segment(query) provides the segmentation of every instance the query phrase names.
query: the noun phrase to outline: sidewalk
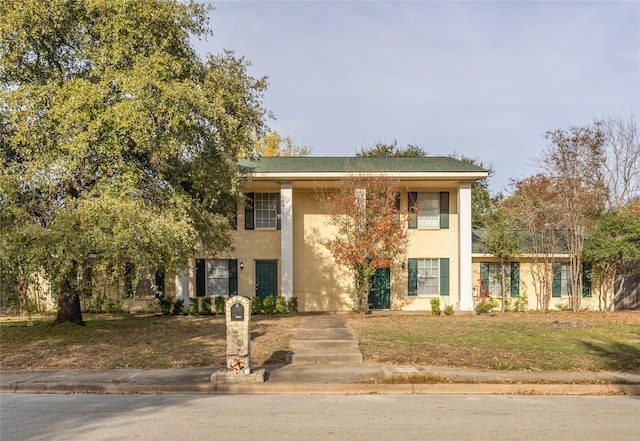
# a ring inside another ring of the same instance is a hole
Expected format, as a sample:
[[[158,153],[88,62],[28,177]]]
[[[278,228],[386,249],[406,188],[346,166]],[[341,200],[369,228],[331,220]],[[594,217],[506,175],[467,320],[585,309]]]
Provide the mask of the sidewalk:
[[[202,393],[213,394],[454,394],[619,394],[640,395],[640,374],[617,372],[519,372],[485,371],[424,366],[387,366],[360,364],[355,365],[339,364],[293,364],[282,366],[263,366],[267,371],[267,380],[263,383],[217,384],[209,382],[210,375],[225,368],[157,369],[153,370],[131,369],[97,370],[35,370],[3,371],[0,376],[0,392],[7,393]],[[430,374],[448,378],[453,382],[430,384],[383,384],[361,383],[361,381],[378,379],[395,375],[412,373]],[[575,384],[580,382],[589,382],[592,384]]]
[[[212,383],[209,379],[213,373],[226,371],[224,367],[176,369],[50,370],[32,370],[0,371],[0,393],[170,393],[243,394],[577,394],[581,395],[614,394],[640,395],[640,373],[616,372],[533,372],[477,370],[428,366],[371,365],[356,362],[346,363],[336,356],[334,345],[348,352],[351,358],[355,338],[340,320],[328,320],[320,316],[306,318],[299,331],[292,340],[291,364],[253,367],[266,369],[265,381],[254,383]],[[404,375],[427,375],[440,378],[438,384],[391,384],[389,379]]]

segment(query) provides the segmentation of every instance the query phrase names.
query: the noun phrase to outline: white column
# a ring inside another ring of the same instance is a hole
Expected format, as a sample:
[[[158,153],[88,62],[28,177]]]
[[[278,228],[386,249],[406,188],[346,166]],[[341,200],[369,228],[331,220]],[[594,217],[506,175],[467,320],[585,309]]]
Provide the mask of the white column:
[[[289,300],[293,295],[293,217],[292,194],[292,182],[282,182],[280,191],[281,203],[281,295]]]
[[[176,299],[183,299],[183,311],[185,314],[188,310],[189,298],[189,277],[188,273],[184,274],[176,274],[175,279],[175,283]]]
[[[471,182],[461,182],[459,186],[458,198],[459,240],[459,292],[460,298],[459,305],[459,310],[464,311],[473,311],[474,307],[472,291],[472,234],[471,211],[472,207],[471,194]]]

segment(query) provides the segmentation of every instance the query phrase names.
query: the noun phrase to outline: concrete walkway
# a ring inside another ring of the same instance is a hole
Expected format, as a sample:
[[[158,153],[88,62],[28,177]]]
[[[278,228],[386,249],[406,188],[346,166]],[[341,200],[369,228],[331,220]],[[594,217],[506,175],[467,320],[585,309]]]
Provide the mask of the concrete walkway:
[[[291,351],[287,357],[287,363],[292,364],[327,363],[337,364],[346,363],[363,363],[363,356],[359,349],[359,343],[347,325],[343,317],[328,315],[311,315],[303,318],[298,330],[290,342]]]
[[[213,383],[209,381],[212,374],[225,371],[224,367],[178,369],[46,370],[32,370],[0,371],[0,392],[7,393],[196,393],[219,394],[482,394],[619,394],[640,395],[640,373],[620,372],[533,372],[477,370],[427,366],[408,366],[363,364],[357,341],[343,320],[338,316],[319,316],[304,317],[299,329],[290,342],[292,352],[290,356],[291,364],[256,367],[266,369],[266,381],[258,383]],[[430,384],[394,384],[393,379],[404,375],[423,375],[432,377]]]

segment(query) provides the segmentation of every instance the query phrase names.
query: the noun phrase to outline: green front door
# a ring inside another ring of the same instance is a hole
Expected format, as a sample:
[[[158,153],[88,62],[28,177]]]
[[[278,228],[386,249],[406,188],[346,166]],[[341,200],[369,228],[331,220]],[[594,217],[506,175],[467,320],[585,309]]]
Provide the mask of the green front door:
[[[371,283],[369,295],[369,301],[370,309],[390,309],[390,268],[382,268],[377,270],[371,279]]]
[[[263,300],[269,295],[276,297],[278,293],[278,285],[277,260],[258,260],[256,263],[256,296]]]

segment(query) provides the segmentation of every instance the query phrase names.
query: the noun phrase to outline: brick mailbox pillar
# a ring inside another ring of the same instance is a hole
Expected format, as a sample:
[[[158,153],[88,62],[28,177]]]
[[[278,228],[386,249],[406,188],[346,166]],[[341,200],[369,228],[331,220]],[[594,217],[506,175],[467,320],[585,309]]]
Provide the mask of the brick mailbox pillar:
[[[250,359],[250,328],[251,302],[247,297],[239,296],[235,296],[229,298],[226,302],[227,353],[227,372],[235,374],[251,374]]]
[[[226,368],[220,368],[210,376],[210,381],[216,383],[226,383],[265,382],[266,369],[251,370],[250,361],[250,333],[251,301],[249,298],[241,296],[235,296],[228,299],[225,306],[226,312],[227,344],[227,349],[226,354],[227,364]]]

